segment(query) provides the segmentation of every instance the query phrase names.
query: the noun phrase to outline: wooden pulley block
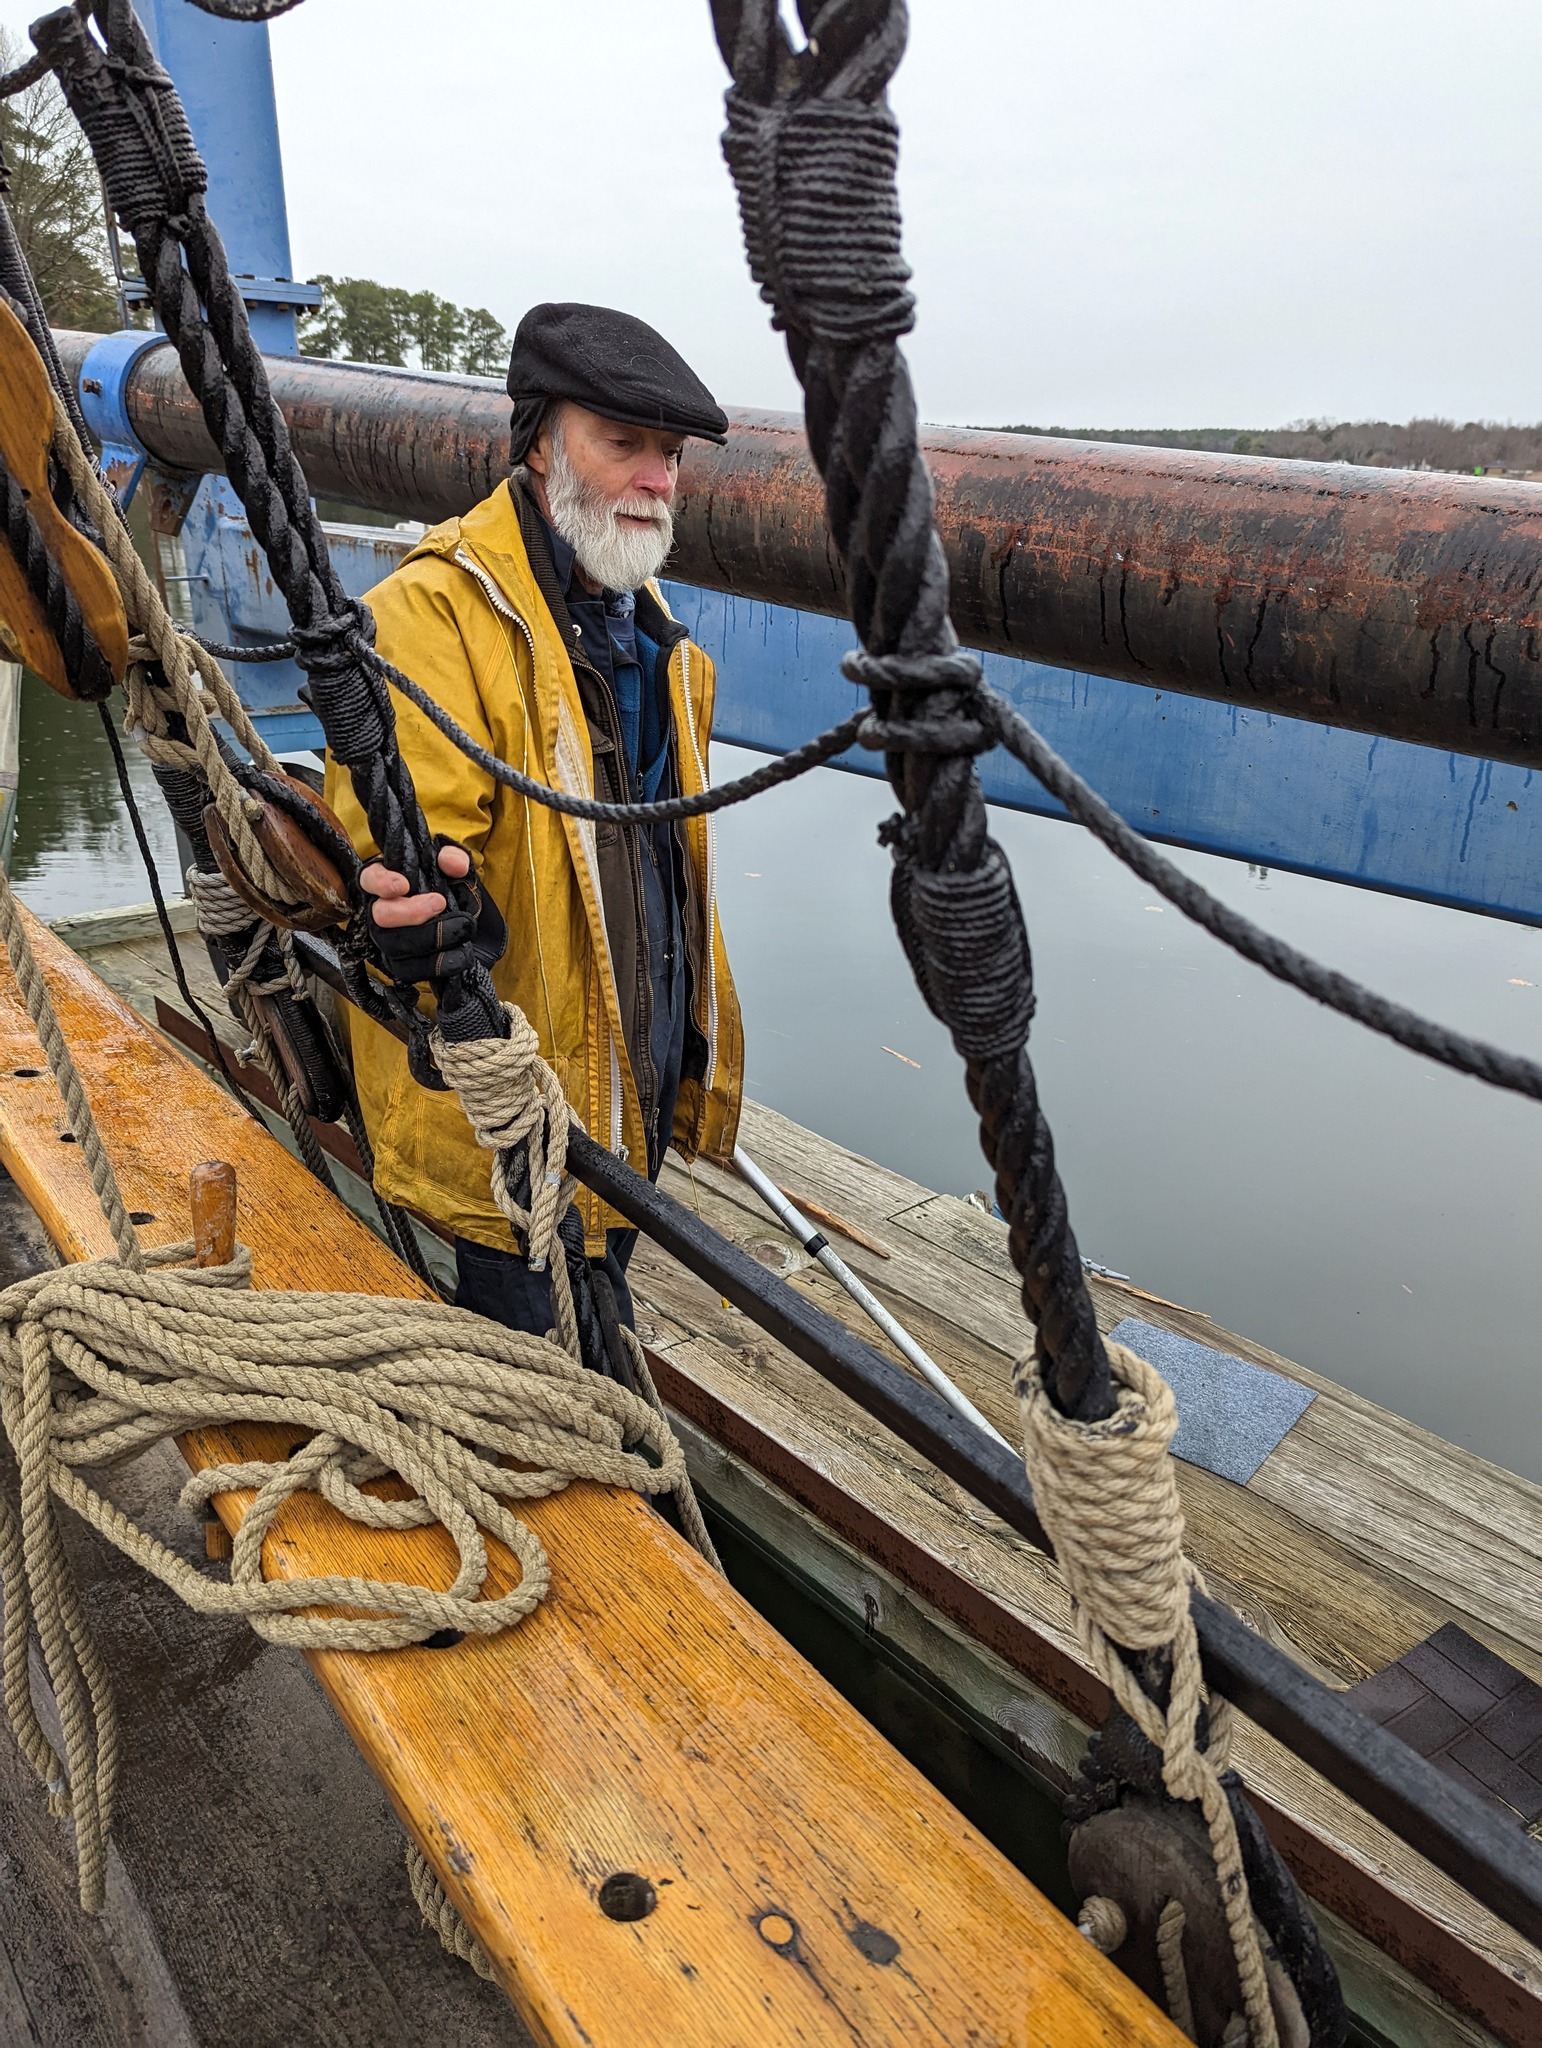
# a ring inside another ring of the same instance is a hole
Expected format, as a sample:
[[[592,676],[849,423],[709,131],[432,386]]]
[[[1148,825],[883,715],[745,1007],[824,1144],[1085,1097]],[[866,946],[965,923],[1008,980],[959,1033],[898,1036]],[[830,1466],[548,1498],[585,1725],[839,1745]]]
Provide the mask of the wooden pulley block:
[[[25,570],[0,531],[0,652],[31,667],[64,697],[100,701],[126,673],[129,631],[116,582],[106,558],[62,515],[49,486],[48,462],[55,415],[55,400],[46,369],[26,329],[4,299],[0,297],[0,454],[10,475],[25,494],[29,510],[103,657],[106,669],[93,678],[71,678],[42,604],[34,594]]]
[[[1111,1899],[1123,1912],[1128,1930],[1110,1957],[1164,2012],[1169,2009],[1157,1931],[1165,1907],[1176,1899],[1184,1914],[1180,1952],[1199,2048],[1220,2048],[1226,2029],[1242,2004],[1238,1974],[1220,1895],[1208,1832],[1195,1811],[1128,1792],[1120,1805],[1076,1824],[1068,1845],[1068,1872],[1079,1897]],[[1261,1926],[1259,1934],[1281,2048],[1310,2048],[1310,2029],[1296,1992]]]
[[[257,808],[251,818],[253,834],[285,888],[285,901],[273,902],[260,892],[241,868],[225,828],[213,805],[205,807],[202,820],[218,866],[235,893],[266,921],[284,928],[319,932],[346,922],[352,907],[347,883],[335,864],[289,814],[258,793],[250,798]],[[293,777],[279,777],[322,827],[347,841],[342,823],[321,799]]]

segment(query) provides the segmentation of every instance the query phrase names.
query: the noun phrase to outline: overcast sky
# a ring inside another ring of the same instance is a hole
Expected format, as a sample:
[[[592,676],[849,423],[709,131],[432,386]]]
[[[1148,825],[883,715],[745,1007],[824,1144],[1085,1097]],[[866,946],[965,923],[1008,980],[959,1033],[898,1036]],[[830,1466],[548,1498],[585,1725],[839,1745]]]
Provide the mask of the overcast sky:
[[[923,0],[912,0],[912,41],[894,93],[903,129],[902,197],[921,313],[910,351],[924,415],[938,422],[1274,426],[1302,416],[1542,419],[1542,153],[1538,0]],[[297,272],[364,275],[492,308],[507,325],[539,298],[608,299],[660,324],[730,404],[790,406],[793,382],[744,269],[729,183],[718,151],[723,77],[703,0],[312,0],[271,27]],[[0,20],[21,26],[37,1],[0,0]]]

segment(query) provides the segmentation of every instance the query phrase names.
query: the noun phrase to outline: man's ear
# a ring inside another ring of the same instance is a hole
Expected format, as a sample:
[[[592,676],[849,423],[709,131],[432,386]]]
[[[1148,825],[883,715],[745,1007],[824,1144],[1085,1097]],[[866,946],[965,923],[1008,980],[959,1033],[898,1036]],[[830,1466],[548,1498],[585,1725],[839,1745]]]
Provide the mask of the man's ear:
[[[549,473],[553,436],[557,432],[561,408],[560,402],[553,402],[547,406],[537,433],[525,457],[525,466],[544,481]]]

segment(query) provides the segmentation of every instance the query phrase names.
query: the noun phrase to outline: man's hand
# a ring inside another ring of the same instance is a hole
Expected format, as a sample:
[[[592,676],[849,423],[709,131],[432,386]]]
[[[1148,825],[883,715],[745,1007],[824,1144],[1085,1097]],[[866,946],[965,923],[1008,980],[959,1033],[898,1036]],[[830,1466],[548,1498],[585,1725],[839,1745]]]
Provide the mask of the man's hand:
[[[378,859],[365,866],[359,877],[361,889],[376,900],[371,911],[371,921],[379,929],[388,930],[421,925],[446,912],[448,905],[446,897],[436,891],[413,895],[406,875],[387,868]],[[471,871],[471,856],[464,847],[451,843],[441,847],[438,854],[439,871],[454,880],[464,879]]]
[[[466,973],[476,963],[489,967],[502,955],[508,937],[503,915],[473,880],[470,884],[472,908],[452,911],[446,894],[430,891],[414,894],[406,877],[376,859],[360,872],[360,886],[373,900],[369,916],[380,961],[393,982],[404,986]],[[452,842],[440,844],[437,858],[440,871],[450,880],[465,881],[472,873],[472,858],[465,848]]]

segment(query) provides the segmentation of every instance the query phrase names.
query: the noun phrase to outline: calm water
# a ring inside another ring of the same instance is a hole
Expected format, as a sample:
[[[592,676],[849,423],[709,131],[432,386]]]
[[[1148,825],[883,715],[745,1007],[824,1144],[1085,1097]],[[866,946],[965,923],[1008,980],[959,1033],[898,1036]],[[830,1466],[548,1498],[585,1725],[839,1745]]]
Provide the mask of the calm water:
[[[1538,1401],[1542,1282],[1535,1241],[1542,1200],[1542,1109],[1438,1070],[1326,1013],[1225,952],[1150,894],[1072,826],[1000,812],[995,827],[1012,860],[1033,936],[1040,1004],[1033,1045],[1083,1252],[1486,1456],[1542,1481],[1542,1405]],[[888,861],[874,835],[889,806],[881,785],[830,770],[721,817],[719,867],[724,926],[746,1006],[750,1089],[761,1101],[936,1188],[965,1194],[987,1180],[955,1056],[913,991],[887,912]],[[1187,854],[1183,864],[1258,920],[1392,996],[1519,1051],[1542,1054],[1542,932]],[[49,916],[148,896],[96,714],[30,683],[22,720],[22,787],[12,868],[25,900]],[[133,769],[163,874],[177,890],[170,828],[146,767]],[[719,747],[715,775],[740,773],[754,758]]]

